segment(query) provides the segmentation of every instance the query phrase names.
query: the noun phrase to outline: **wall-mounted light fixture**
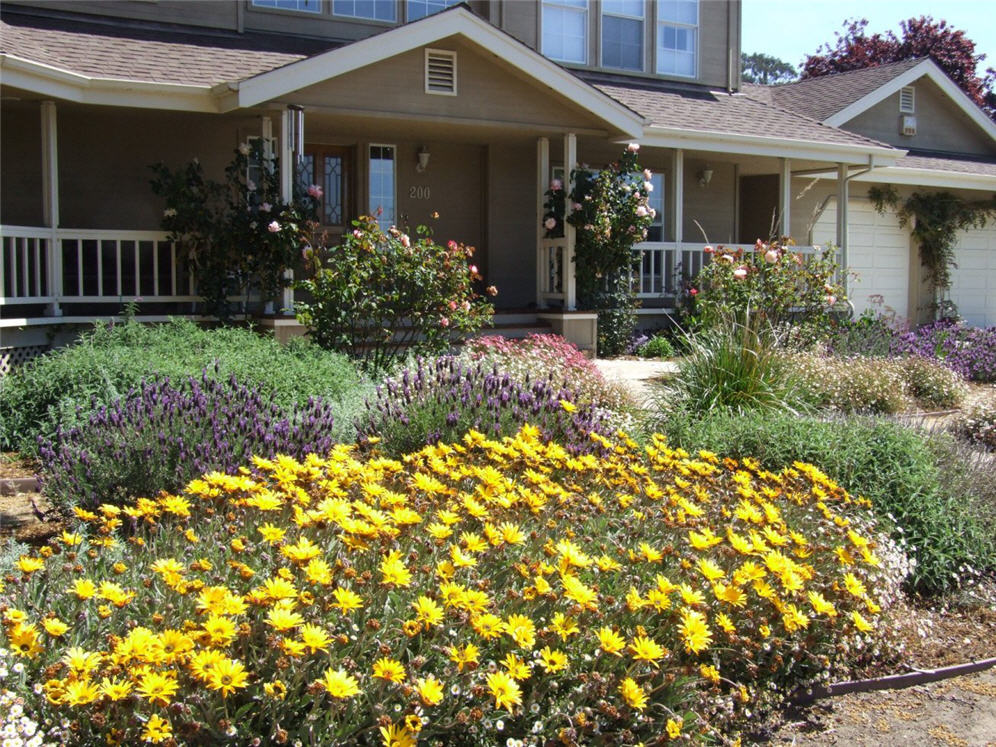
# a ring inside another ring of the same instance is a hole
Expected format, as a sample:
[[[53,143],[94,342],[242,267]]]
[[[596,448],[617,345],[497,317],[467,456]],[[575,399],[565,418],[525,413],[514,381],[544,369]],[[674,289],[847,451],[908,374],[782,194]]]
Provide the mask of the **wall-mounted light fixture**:
[[[714,172],[707,164],[703,170],[699,172],[698,181],[700,187],[704,188],[709,186]]]
[[[417,161],[416,170],[419,174],[425,172],[429,163],[431,154],[427,148],[423,146],[417,151]]]

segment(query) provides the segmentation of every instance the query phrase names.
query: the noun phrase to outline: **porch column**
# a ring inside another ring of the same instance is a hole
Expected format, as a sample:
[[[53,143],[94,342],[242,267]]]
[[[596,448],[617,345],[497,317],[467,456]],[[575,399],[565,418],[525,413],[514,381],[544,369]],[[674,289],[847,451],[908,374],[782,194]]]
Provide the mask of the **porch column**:
[[[845,297],[848,295],[847,280],[847,274],[846,270],[848,261],[847,251],[848,237],[848,205],[849,199],[848,168],[846,164],[838,163],[837,168],[837,200],[836,223],[836,243],[838,248],[841,271],[841,282]]]
[[[61,248],[58,243],[57,232],[60,220],[58,162],[57,121],[56,105],[54,101],[43,101],[41,105],[41,136],[43,219],[45,226],[51,229],[48,239],[47,254],[47,291],[54,298],[45,310],[45,316],[62,317],[62,312],[58,299],[62,294],[63,273]]]
[[[781,237],[786,237],[791,235],[791,164],[790,159],[784,158],[779,158],[780,172],[779,177],[780,197],[779,204]]]
[[[672,191],[674,195],[674,240],[680,252],[683,239],[683,218],[684,210],[683,206],[684,174],[684,152],[681,148],[674,151],[674,158],[673,181]]]
[[[288,109],[282,112],[280,124],[279,159],[281,200],[286,203],[290,203],[294,199],[293,190],[296,161],[293,149],[296,131],[295,124],[295,116],[296,112]],[[277,312],[287,316],[294,316],[294,293],[293,288],[288,286],[283,289],[281,307]],[[285,272],[285,280],[289,283],[293,282],[293,270],[288,268]],[[264,121],[269,121],[267,117]]]
[[[564,295],[564,309],[571,311],[576,310],[577,305],[576,292],[576,271],[575,240],[576,228],[565,219],[573,212],[573,207],[571,202],[568,198],[565,202],[565,218],[564,225],[566,258],[564,262],[565,268],[563,287]],[[577,163],[577,145],[575,133],[568,133],[564,135],[563,148],[564,178],[565,194],[570,195],[573,190],[573,179],[571,175]]]
[[[538,137],[537,142],[537,183],[536,223],[537,228],[536,251],[536,305],[538,309],[546,308],[544,296],[546,279],[549,273],[549,258],[543,244],[545,236],[544,211],[545,192],[548,187],[548,181],[550,173],[549,139],[545,137]]]

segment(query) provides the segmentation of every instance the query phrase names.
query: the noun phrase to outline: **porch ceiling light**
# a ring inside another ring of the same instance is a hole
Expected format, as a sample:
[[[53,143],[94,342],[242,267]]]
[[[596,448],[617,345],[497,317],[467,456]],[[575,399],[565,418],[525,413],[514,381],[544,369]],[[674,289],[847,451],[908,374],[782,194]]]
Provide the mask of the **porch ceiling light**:
[[[431,154],[428,149],[423,146],[417,151],[417,161],[416,170],[419,174],[425,172],[428,166]]]
[[[707,166],[703,170],[699,172],[698,179],[699,186],[704,188],[709,186],[713,175],[713,170]]]

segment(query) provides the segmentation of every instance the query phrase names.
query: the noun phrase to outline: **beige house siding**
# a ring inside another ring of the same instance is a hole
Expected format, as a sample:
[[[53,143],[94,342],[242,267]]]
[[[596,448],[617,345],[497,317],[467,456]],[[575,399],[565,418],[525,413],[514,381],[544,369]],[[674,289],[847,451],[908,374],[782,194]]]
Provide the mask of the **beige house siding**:
[[[118,0],[111,2],[104,0],[4,0],[5,5],[35,6],[49,10],[56,10],[110,17],[116,19],[127,19],[181,24],[231,30],[238,30],[238,0],[214,0],[210,2],[191,2],[187,0],[157,0],[153,3],[146,0]]]
[[[488,198],[487,227],[489,247],[484,271],[486,282],[497,286],[499,293],[494,302],[501,308],[523,308],[536,301],[536,268],[536,142],[509,144],[490,148],[486,174]]]
[[[42,196],[41,124],[39,105],[31,102],[4,102],[0,111],[2,122],[0,129],[0,151],[3,163],[0,169],[0,222],[7,225],[41,226],[43,221]]]
[[[922,78],[914,84],[915,94],[915,112],[917,131],[916,136],[904,136],[900,134],[899,91],[842,125],[843,128],[901,148],[989,155],[996,154],[992,139],[985,135],[973,121],[951,101],[950,97],[928,78]]]
[[[740,49],[740,0],[730,0],[730,2],[717,2],[713,0],[700,0],[700,34],[699,73],[697,81],[711,87],[725,88],[729,85],[734,88],[739,88],[739,75],[735,74],[731,80],[729,73],[730,69],[739,71]]]
[[[683,241],[690,243],[703,243],[707,240],[714,243],[736,243],[735,224],[736,185],[733,165],[712,160],[707,161],[686,154],[684,165],[684,208]],[[714,171],[709,186],[699,186],[698,174],[708,165]],[[696,221],[705,232],[705,238]]]
[[[495,4],[497,9],[492,22],[514,37],[533,49],[540,50],[539,34],[539,4],[531,2],[500,2]]]

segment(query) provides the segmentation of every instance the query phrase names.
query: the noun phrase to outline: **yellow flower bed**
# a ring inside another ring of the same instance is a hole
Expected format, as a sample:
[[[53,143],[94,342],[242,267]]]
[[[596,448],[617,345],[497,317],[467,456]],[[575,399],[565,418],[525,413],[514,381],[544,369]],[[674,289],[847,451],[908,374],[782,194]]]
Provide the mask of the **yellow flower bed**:
[[[867,645],[880,610],[875,591],[889,577],[876,554],[875,534],[864,508],[812,466],[798,463],[776,475],[755,464],[670,450],[659,436],[644,450],[621,434],[617,443],[600,439],[607,455],[574,457],[527,426],[514,438],[497,442],[471,431],[460,444],[430,446],[397,462],[338,446],[327,458],[257,460],[234,477],[214,472],[190,483],[182,493],[79,514],[79,528],[21,562],[0,597],[8,648],[24,659],[23,689],[41,715],[71,720],[70,742],[266,742],[406,744],[439,738],[445,744],[590,742],[608,734],[623,742],[666,737],[725,738],[765,696],[829,676],[852,648]]]

